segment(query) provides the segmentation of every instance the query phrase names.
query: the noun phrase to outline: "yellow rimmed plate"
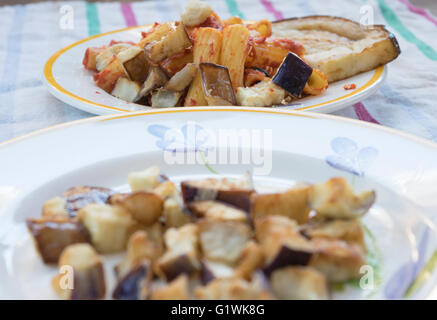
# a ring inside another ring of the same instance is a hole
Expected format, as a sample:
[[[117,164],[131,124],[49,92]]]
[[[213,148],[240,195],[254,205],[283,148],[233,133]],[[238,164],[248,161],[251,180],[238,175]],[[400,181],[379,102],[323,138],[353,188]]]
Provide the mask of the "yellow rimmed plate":
[[[96,86],[93,80],[93,72],[84,69],[82,61],[86,48],[97,46],[106,45],[112,40],[138,42],[141,38],[141,32],[149,30],[150,26],[137,26],[113,31],[96,35],[79,41],[62,49],[51,56],[45,64],[43,78],[49,92],[62,101],[76,108],[98,115],[105,115],[115,113],[143,110],[151,108],[121,100],[112,96]],[[303,110],[322,113],[330,113],[341,109],[360,101],[374,93],[384,81],[387,73],[387,66],[382,66],[371,71],[357,75],[348,79],[333,83],[325,93],[319,96],[313,96],[302,99],[291,106],[283,107],[294,110]],[[356,84],[356,90],[344,90],[344,84]]]

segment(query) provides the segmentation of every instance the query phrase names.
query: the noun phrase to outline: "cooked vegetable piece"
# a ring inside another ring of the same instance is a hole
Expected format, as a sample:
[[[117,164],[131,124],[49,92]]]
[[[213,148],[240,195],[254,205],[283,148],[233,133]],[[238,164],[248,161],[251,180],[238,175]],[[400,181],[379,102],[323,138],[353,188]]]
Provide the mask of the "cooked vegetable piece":
[[[192,272],[200,270],[201,265],[200,265],[198,248],[199,244],[198,235],[198,229],[196,225],[192,224],[187,224],[177,229],[173,228],[168,229],[165,233],[164,238],[167,250],[164,254],[158,261],[158,268],[168,281],[171,281],[181,274],[191,274]]]
[[[246,24],[246,27],[251,31],[251,35],[255,37],[270,37],[272,34],[272,26],[270,21],[265,19],[261,20],[259,20],[253,23]]]
[[[129,102],[133,102],[137,100],[138,95],[141,88],[139,84],[124,77],[120,77],[117,81],[113,90],[112,89],[111,95],[112,95],[118,98]]]
[[[221,46],[222,46],[222,34],[218,29],[208,28],[197,28],[194,34],[193,55],[193,62],[197,65],[202,62],[219,63]],[[207,106],[207,101],[204,96],[202,86],[202,80],[199,70],[189,88],[184,105],[187,106]]]
[[[359,278],[361,277],[360,268],[366,264],[364,251],[357,245],[349,244],[340,240],[313,239],[312,242],[317,252],[311,259],[309,265],[322,273],[327,277],[329,281],[336,282],[341,282]]]
[[[217,221],[205,219],[197,223],[199,230],[199,235],[200,243],[203,254],[208,260],[227,263],[233,266],[239,260],[246,245],[251,236],[251,230],[245,223],[229,221]]]
[[[97,86],[110,94],[114,88],[116,83],[119,78],[123,76],[127,76],[126,71],[123,66],[119,59],[113,57],[112,61],[101,71],[94,75],[94,80]]]
[[[190,84],[193,80],[196,74],[197,70],[197,66],[193,63],[187,63],[184,68],[178,72],[169,80],[165,86],[165,89],[178,92],[185,90]]]
[[[174,76],[174,75],[185,67],[188,63],[192,63],[193,61],[193,50],[191,49],[187,49],[184,51],[176,54],[164,60],[160,63],[161,68],[170,76]]]
[[[216,201],[208,200],[202,201],[196,201],[188,203],[188,207],[196,216],[201,218],[205,218],[209,220],[224,221],[247,222],[247,214],[242,210],[230,205]]]
[[[268,78],[268,73],[264,70],[260,69],[259,71],[257,68],[247,68],[245,69],[244,78],[244,85],[245,87],[249,87],[257,83],[263,81],[267,76]]]
[[[140,191],[151,191],[160,184],[161,180],[161,172],[159,166],[152,166],[142,171],[132,172],[128,174],[128,182],[130,187],[133,192]]]
[[[133,46],[121,52],[116,57],[122,62],[128,76],[130,80],[142,83],[146,80],[150,66],[148,61],[143,50],[138,46]]]
[[[166,23],[155,25],[139,43],[138,46],[141,48],[145,48],[146,45],[150,43],[157,43],[159,42],[170,33],[174,29],[171,23],[167,22]]]
[[[223,278],[227,278],[234,277],[234,268],[223,262],[219,262],[211,261],[204,259],[201,263],[202,267],[201,274],[201,278],[203,285],[207,284],[215,279]]]
[[[251,215],[253,220],[262,217],[272,215],[277,215],[286,216],[294,220],[299,224],[307,223],[310,211],[307,205],[309,187],[305,186],[301,187],[293,188],[281,193],[261,194],[254,194],[251,199]]]
[[[152,192],[142,191],[138,191],[128,194],[116,194],[110,197],[110,202],[111,204],[120,206],[127,210],[131,214],[134,219],[143,225],[147,226],[153,224],[158,221],[162,214],[163,208],[163,199],[159,196]]]
[[[295,53],[289,52],[281,64],[278,70],[274,76],[272,81],[295,97],[299,97],[312,73],[312,68],[301,59]]]
[[[228,106],[236,105],[236,99],[235,94],[230,77],[229,72],[227,68],[220,65],[215,64],[211,63],[200,63],[199,67],[202,80],[202,86],[204,95],[209,105],[216,106]]]
[[[68,268],[65,274],[61,273],[52,278],[52,286],[55,292],[63,299],[80,300],[100,299],[104,298],[106,289],[103,265],[101,259],[94,249],[88,244],[75,244],[67,247],[61,254],[58,265],[63,273],[66,266],[72,268],[73,274],[69,274]],[[73,283],[68,283],[68,281],[73,281]]]
[[[68,218],[68,213],[66,208],[67,202],[66,204],[66,199],[61,197],[55,197],[53,198],[48,200],[43,204],[42,209],[42,216],[45,218]]]
[[[88,232],[81,223],[64,218],[45,218],[41,219],[27,219],[26,223],[28,229],[32,235],[37,249],[41,256],[45,264],[57,263],[62,252],[67,246],[77,243],[85,243],[90,241]]]
[[[245,106],[263,107],[281,104],[285,97],[286,92],[280,87],[275,84],[268,78],[267,78],[262,81],[250,87],[238,87],[236,96],[238,105]]]
[[[159,245],[151,240],[148,235],[146,231],[140,230],[134,233],[130,238],[128,243],[127,250],[126,254],[122,261],[114,268],[118,278],[122,278],[126,276],[129,272],[133,270],[144,262],[147,261],[153,262],[159,257],[161,253],[161,249]]]
[[[187,204],[194,201],[209,200],[215,200],[224,202],[230,204],[247,212],[250,210],[250,196],[255,190],[241,187],[237,184],[225,179],[218,180],[209,178],[211,179],[185,181],[181,182],[181,190],[184,201]]]
[[[84,57],[82,63],[87,70],[97,71],[96,64],[96,59],[99,54],[103,52],[106,48],[104,47],[90,47],[86,49]]]
[[[253,273],[263,265],[264,261],[264,254],[262,248],[256,242],[251,240],[247,242],[245,247],[241,254],[240,260],[239,260],[234,272],[235,276],[247,279],[251,278]]]
[[[191,41],[187,33],[183,24],[177,21],[174,28],[157,41],[152,41],[148,43],[144,46],[144,51],[147,58],[153,63],[158,63],[167,58],[172,56],[177,53],[181,52],[192,46]]]
[[[155,108],[171,107],[175,107],[179,105],[179,102],[183,94],[183,92],[177,92],[161,88],[158,89],[153,91],[151,97],[151,106]]]
[[[238,16],[234,16],[227,19],[223,20],[222,21],[223,25],[226,26],[236,24],[243,24],[243,20],[239,17]]]
[[[124,250],[130,236],[139,226],[132,217],[130,212],[120,206],[114,206],[103,204],[96,204],[94,203],[80,209],[77,216],[80,222],[82,222],[90,234],[91,238],[91,242],[98,252],[103,253],[109,253],[118,252]]]
[[[96,70],[99,72],[105,69],[114,59],[116,55],[122,51],[127,49],[127,48],[131,47],[131,45],[126,43],[119,43],[121,44],[116,44],[108,47],[103,51],[99,54],[96,57]]]
[[[237,24],[228,26],[223,29],[223,39],[220,56],[220,65],[225,66],[229,71],[231,82],[234,88],[241,87],[244,85],[243,79],[244,75],[244,67],[249,48],[248,44],[249,36],[249,30],[243,25]]]
[[[138,95],[138,99],[146,96],[150,94],[153,90],[163,86],[168,80],[167,76],[161,68],[157,66],[152,66],[146,80],[144,82]]]
[[[166,227],[171,228],[178,228],[184,225],[192,222],[192,218],[181,206],[177,200],[173,198],[168,198],[170,199],[165,200],[164,205],[163,214],[165,221]]]
[[[150,293],[150,286],[153,273],[150,262],[148,261],[143,261],[138,265],[127,273],[124,277],[119,280],[113,293],[113,298],[119,300],[143,300],[147,299]]]
[[[277,270],[272,273],[270,283],[271,283],[271,287],[276,297],[285,300],[326,300],[330,298],[330,294],[328,282],[324,275],[313,268],[294,266],[280,269]]]
[[[364,238],[364,233],[362,228],[361,223],[358,219],[351,219],[349,220],[332,220],[324,221],[317,223],[312,223],[303,227],[301,231],[305,236],[311,239],[317,238],[321,238],[331,240],[342,240],[348,243],[354,244],[358,244],[366,252],[366,248]]]
[[[80,209],[91,203],[98,203],[102,204],[107,202],[109,198],[113,193],[111,189],[99,187],[87,186],[77,186],[71,188],[64,192],[64,196],[66,199],[66,207],[69,217],[75,217]]]
[[[356,195],[354,193],[352,187],[342,178],[338,177],[336,178],[332,178],[326,182],[314,185],[309,190],[308,198],[310,208],[316,210],[317,214],[317,218],[327,218],[348,219],[352,219],[363,216],[370,208],[373,204],[375,200],[375,193],[373,190],[362,192]]]
[[[179,197],[179,193],[175,185],[172,181],[168,180],[163,180],[165,181],[160,182],[157,186],[153,188],[153,192],[165,200],[169,198],[177,198]],[[162,178],[162,175],[158,176]]]
[[[197,287],[195,290],[195,295],[197,299],[206,300],[247,300],[270,299],[271,295],[256,281],[249,282],[245,280],[237,278],[219,278],[208,283],[208,285],[201,287]]]
[[[188,277],[185,275],[181,275],[163,287],[156,288],[152,293],[151,298],[153,300],[187,300],[190,298]]]
[[[303,92],[306,94],[315,95],[319,95],[323,93],[328,87],[328,81],[325,74],[321,71],[317,69],[313,69],[312,73],[309,79],[304,88]]]
[[[188,4],[186,5],[185,10],[181,15],[181,21],[187,26],[196,26],[202,24],[213,12],[212,8],[207,2],[196,0],[190,0]]]

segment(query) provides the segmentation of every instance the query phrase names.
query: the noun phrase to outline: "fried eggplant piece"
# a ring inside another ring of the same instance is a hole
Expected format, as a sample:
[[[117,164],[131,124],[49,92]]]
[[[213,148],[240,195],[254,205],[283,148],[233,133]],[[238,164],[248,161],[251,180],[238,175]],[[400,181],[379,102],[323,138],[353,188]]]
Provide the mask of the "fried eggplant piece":
[[[328,282],[325,276],[318,271],[310,267],[293,266],[289,267],[278,269],[272,273],[270,280],[272,290],[277,298],[284,300],[326,300],[330,298],[330,294]]]
[[[63,250],[70,245],[78,243],[86,243],[90,241],[90,238],[88,233],[84,226],[79,222],[64,218],[45,218],[41,219],[27,219],[26,224],[35,241],[35,245],[45,264],[57,263]]]
[[[167,90],[178,92],[182,92],[183,91],[190,85],[194,78],[198,69],[195,63],[187,63],[183,68],[183,69],[174,74],[167,83],[164,88]]]
[[[186,65],[193,62],[193,53],[192,49],[187,49],[184,51],[176,54],[164,60],[160,63],[161,68],[165,71],[165,73],[172,77],[173,76],[178,72],[182,70]]]
[[[151,99],[151,106],[155,108],[175,107],[179,105],[180,105],[180,101],[183,94],[183,92],[179,92],[168,90],[163,88],[159,88],[153,91],[152,90]]]
[[[199,67],[202,80],[202,86],[204,95],[207,101],[209,106],[233,106],[237,105],[237,102],[234,89],[232,83],[228,69],[224,66],[212,63],[200,63]]]
[[[108,199],[114,192],[110,189],[101,187],[85,186],[77,186],[71,188],[64,193],[64,197],[66,198],[66,207],[69,217],[75,217],[80,209],[84,207],[89,204],[94,203],[102,204],[107,203]]]
[[[63,299],[80,300],[101,299],[105,297],[106,289],[104,271],[102,261],[100,257],[90,244],[74,244],[65,248],[60,257],[58,264],[61,271],[67,266],[68,268],[65,274],[62,273],[55,276],[52,280],[52,286],[57,295]],[[73,274],[69,273],[70,267]],[[70,280],[74,283],[69,283]]]
[[[225,263],[212,261],[205,259],[201,260],[201,275],[200,275],[202,283],[205,285],[214,280],[214,279],[234,277],[235,272],[234,268]]]
[[[98,72],[99,72],[105,69],[114,59],[119,53],[131,47],[131,45],[126,43],[120,43],[108,47],[106,48],[100,53],[96,56],[95,61],[95,67]]]
[[[281,193],[261,194],[254,194],[251,199],[251,216],[253,220],[262,217],[272,215],[279,215],[288,217],[294,220],[299,224],[305,224],[308,220],[310,210],[307,205],[308,197],[308,187],[304,186],[299,188],[293,188]]]
[[[146,79],[149,71],[150,65],[145,55],[144,51],[138,46],[133,46],[125,50],[124,50],[117,55],[117,57],[123,65],[130,80],[137,82],[143,83]]]
[[[192,217],[182,208],[180,204],[175,198],[170,198],[164,201],[163,215],[165,222],[166,228],[178,228],[182,226],[192,222]]]
[[[47,218],[68,218],[67,205],[66,199],[62,197],[55,197],[48,200],[43,204],[42,209],[42,217]]]
[[[128,79],[124,77],[120,77],[117,81],[114,88],[111,93],[111,95],[118,98],[128,102],[132,102],[136,101],[139,92],[141,87],[140,86],[137,82]]]
[[[113,298],[119,300],[143,300],[147,299],[150,293],[150,288],[153,272],[149,261],[143,261],[131,270],[123,277],[119,280],[113,293]]]
[[[160,168],[157,166],[152,166],[142,171],[132,172],[128,174],[128,182],[132,192],[141,191],[151,191],[159,185],[162,181]]]
[[[201,201],[195,201],[188,203],[188,208],[196,217],[201,218],[205,218],[209,220],[221,221],[248,222],[248,215],[242,210],[230,205],[218,201],[206,200]]]
[[[252,278],[253,273],[258,269],[261,268],[264,262],[264,253],[260,245],[255,242],[251,240],[247,242],[245,247],[242,252],[239,260],[234,272],[234,275],[241,278],[248,279]]]
[[[181,275],[163,287],[157,288],[152,292],[151,299],[154,300],[189,300],[190,298],[188,277],[185,275]]]
[[[375,201],[376,196],[373,190],[363,192],[359,194],[355,195],[352,187],[342,178],[338,177],[336,178],[332,178],[326,182],[311,186],[308,193],[309,206],[317,212],[317,218],[324,219],[354,219],[362,216],[368,211]]]
[[[164,71],[158,66],[151,66],[150,70],[146,79],[142,85],[142,86],[137,98],[138,100],[145,97],[149,95],[152,91],[161,87],[168,81],[168,77]]]

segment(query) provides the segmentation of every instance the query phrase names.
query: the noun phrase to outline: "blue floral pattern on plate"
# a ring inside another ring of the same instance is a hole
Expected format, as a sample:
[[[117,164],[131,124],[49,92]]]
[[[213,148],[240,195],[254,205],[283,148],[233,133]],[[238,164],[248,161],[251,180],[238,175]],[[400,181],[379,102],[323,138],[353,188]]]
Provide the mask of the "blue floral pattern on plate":
[[[378,151],[376,148],[369,146],[359,149],[355,141],[349,138],[343,137],[336,137],[331,142],[331,147],[335,154],[329,155],[326,158],[326,163],[330,166],[339,170],[345,171],[358,176],[363,176],[372,163],[378,155]]]

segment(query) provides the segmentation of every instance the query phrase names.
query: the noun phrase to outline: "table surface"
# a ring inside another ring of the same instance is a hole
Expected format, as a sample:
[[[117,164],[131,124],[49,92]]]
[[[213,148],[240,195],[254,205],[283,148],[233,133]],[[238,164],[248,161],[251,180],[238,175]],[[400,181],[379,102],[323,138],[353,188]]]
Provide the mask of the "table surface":
[[[149,0],[130,3],[126,1],[103,1],[96,3],[80,1],[58,1],[0,0],[0,98],[0,142],[45,127],[68,121],[86,118],[93,115],[75,109],[59,101],[48,93],[41,80],[41,71],[46,60],[56,51],[74,42],[98,32],[104,32],[134,24],[141,25],[178,19],[187,0]],[[416,135],[437,142],[437,72],[437,17],[437,1],[427,0],[335,0],[335,8],[330,1],[314,0],[294,0],[291,6],[289,0],[209,0],[214,10],[223,18],[238,14],[242,18],[275,20],[285,17],[319,14],[342,16],[358,21],[364,5],[373,7],[375,24],[384,24],[398,39],[402,52],[401,56],[389,65],[386,82],[377,93],[361,102],[335,113],[340,116],[369,121]],[[71,30],[59,30],[60,6],[69,3],[74,9],[75,28]],[[20,3],[27,4],[11,6]]]

